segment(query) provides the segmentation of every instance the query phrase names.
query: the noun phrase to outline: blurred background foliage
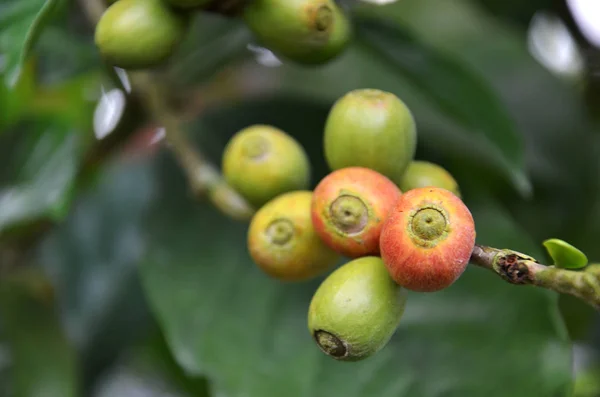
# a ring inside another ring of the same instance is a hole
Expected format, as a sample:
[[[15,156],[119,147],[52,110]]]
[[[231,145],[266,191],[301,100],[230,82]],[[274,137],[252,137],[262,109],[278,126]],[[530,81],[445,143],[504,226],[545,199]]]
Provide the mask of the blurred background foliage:
[[[226,219],[204,200],[194,201],[180,169],[161,141],[161,132],[127,90],[127,77],[104,67],[93,43],[93,30],[78,3],[65,1],[0,0],[0,351],[0,395],[17,397],[210,396],[225,397],[324,396],[600,396],[600,323],[598,314],[578,300],[529,287],[514,287],[479,268],[469,269],[451,289],[433,294],[410,294],[406,314],[390,345],[373,358],[357,364],[337,363],[322,354],[311,340],[306,325],[307,305],[320,280],[290,285],[271,280],[252,265],[245,246],[246,224]],[[252,123],[270,123],[294,135],[308,151],[313,165],[313,185],[328,172],[322,153],[322,133],[327,112],[336,98],[354,88],[378,88],[395,93],[409,105],[416,117],[419,136],[417,158],[440,163],[456,177],[476,221],[479,243],[516,249],[544,259],[540,242],[551,237],[562,238],[584,250],[592,262],[600,260],[599,96],[598,49],[586,41],[565,2],[549,0],[402,0],[386,5],[343,1],[356,29],[353,43],[344,55],[324,67],[302,67],[280,60],[256,43],[240,20],[198,13],[184,44],[166,67],[156,70],[194,143],[216,165],[230,136]],[[27,29],[42,10],[42,29],[29,57],[22,57]],[[118,152],[110,149],[126,136],[127,142]]]

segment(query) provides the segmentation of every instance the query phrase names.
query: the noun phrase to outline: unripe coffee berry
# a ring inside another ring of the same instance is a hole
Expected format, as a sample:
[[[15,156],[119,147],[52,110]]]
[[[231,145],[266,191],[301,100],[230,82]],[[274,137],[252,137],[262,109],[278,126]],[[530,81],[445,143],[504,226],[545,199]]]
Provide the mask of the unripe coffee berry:
[[[243,13],[245,21],[260,43],[278,55],[301,64],[321,64],[329,61],[343,52],[347,45],[351,36],[351,27],[347,18],[334,0],[254,0],[247,5]]]
[[[252,219],[249,227],[247,240],[249,252],[256,265],[270,276],[283,281],[300,281],[310,279],[330,269],[340,260],[340,256],[324,244],[317,235],[313,227],[310,216],[310,205],[313,193],[309,191],[296,191],[283,194],[270,201],[258,210]]]
[[[409,166],[402,179],[399,187],[405,192],[412,189],[432,186],[446,189],[450,191],[460,198],[461,196],[458,184],[452,175],[445,169],[439,165],[425,161],[413,161]]]
[[[380,240],[381,256],[392,278],[400,285],[410,290],[422,292],[434,292],[448,287],[454,283],[465,270],[474,247],[476,235],[474,221],[469,209],[459,198],[449,191],[441,188],[429,187],[412,189],[402,195],[389,215],[383,227]]]
[[[363,256],[379,254],[379,239],[382,227],[388,214],[402,193],[395,184],[384,176],[370,169],[359,167],[348,167],[333,172],[323,178],[314,191],[311,209],[313,223],[318,234],[327,245],[344,256],[352,258]]]
[[[309,306],[308,321],[309,330],[317,344],[324,353],[337,360],[346,361],[357,361],[368,358],[383,348],[390,340],[397,328],[404,312],[406,301],[406,292],[391,279],[383,262],[379,257],[362,257],[351,261],[337,269],[324,280],[315,293]]]
[[[99,49],[102,56],[109,62],[116,66],[127,69],[137,69],[153,67],[166,60],[174,51],[185,35],[188,24],[185,17],[169,8],[162,0],[119,0],[113,4],[105,11],[96,27],[95,36],[95,42]]]
[[[326,160],[332,170],[353,166],[358,166],[372,169],[390,178],[394,183],[399,184],[405,171],[415,155],[417,139],[416,125],[412,114],[408,108],[398,97],[391,93],[374,89],[359,89],[350,92],[338,99],[331,109],[326,122],[324,136],[324,147]]]
[[[301,145],[292,137],[276,127],[265,125],[254,125],[243,129],[234,135],[225,148],[222,161],[222,169],[225,180],[254,206],[259,207],[275,197],[283,193],[298,190],[305,190],[309,188],[311,168],[308,157]]]

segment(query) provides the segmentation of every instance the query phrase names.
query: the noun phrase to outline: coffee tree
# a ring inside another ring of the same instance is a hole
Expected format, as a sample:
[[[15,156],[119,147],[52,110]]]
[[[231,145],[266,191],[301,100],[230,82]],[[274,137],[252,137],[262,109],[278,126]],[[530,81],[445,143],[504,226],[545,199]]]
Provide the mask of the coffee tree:
[[[489,1],[400,0],[395,2],[314,0],[28,0],[0,3],[0,55],[3,79],[0,89],[0,389],[5,396],[320,396],[600,396],[597,330],[600,305],[599,223],[596,50],[582,38],[570,42],[574,67],[560,74],[550,62],[551,48],[540,56],[540,34],[549,43],[560,34],[532,23],[551,16],[536,11],[545,7],[570,22],[570,31],[579,33],[566,6],[542,0],[530,5]]]

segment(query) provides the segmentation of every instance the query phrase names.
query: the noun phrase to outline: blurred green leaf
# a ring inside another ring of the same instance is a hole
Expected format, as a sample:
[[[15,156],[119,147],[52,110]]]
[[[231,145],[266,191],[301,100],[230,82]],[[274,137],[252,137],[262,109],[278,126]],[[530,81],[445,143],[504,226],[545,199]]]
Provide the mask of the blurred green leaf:
[[[585,254],[575,247],[565,241],[554,238],[545,240],[543,244],[553,261],[555,266],[563,268],[567,268],[576,269],[585,267],[588,263],[588,260]]]
[[[8,86],[11,87],[17,83],[20,77],[22,68],[28,56],[54,9],[60,2],[60,0],[22,0],[18,1],[2,0],[0,3],[0,53],[3,57],[3,63],[2,68],[5,72],[5,79]]]
[[[35,53],[38,64],[40,84],[48,85],[67,84],[73,77],[77,78],[81,75],[91,75],[101,70],[104,65],[100,54],[94,42],[93,34],[87,34],[88,30],[77,31],[73,26],[73,20],[65,16],[55,20],[45,28],[44,33],[39,39],[36,48]],[[80,22],[86,27],[87,19]]]
[[[174,360],[163,336],[153,325],[147,337],[143,338],[133,347],[123,351],[117,364],[111,368],[109,372],[101,378],[94,390],[93,397],[135,396],[154,397],[162,397],[167,395],[171,397],[206,397],[210,395],[208,382],[203,378],[191,378],[186,376]]]
[[[58,304],[61,308],[68,333],[82,354],[87,386],[93,383],[98,375],[115,360],[120,350],[130,344],[148,324],[149,317],[136,266],[146,248],[144,232],[141,226],[142,219],[153,196],[153,182],[147,168],[142,167],[135,161],[120,160],[106,168],[100,176],[97,185],[80,196],[66,220],[43,241],[38,252],[38,260],[44,267],[56,287]]]
[[[19,121],[27,112],[31,100],[33,99],[36,87],[35,76],[35,64],[32,60],[23,65],[23,69],[21,77],[15,86],[10,89],[2,78],[0,82],[0,109],[3,109],[0,113],[0,135],[9,128]]]
[[[586,370],[578,374],[575,380],[574,390],[573,397],[596,397],[600,395],[600,368],[594,367]]]
[[[523,143],[518,129],[496,94],[479,75],[476,71],[467,69],[465,65],[418,41],[415,37],[392,22],[379,18],[362,18],[355,21],[358,39],[364,41],[376,56],[380,56],[400,73],[409,77],[414,84],[435,101],[441,111],[455,119],[473,134],[472,139],[485,139],[493,145],[487,153],[495,156],[506,171],[510,179],[521,194],[527,196],[531,194],[531,186],[524,169]]]
[[[168,71],[169,77],[175,79],[179,85],[189,88],[189,84],[195,82],[202,83],[238,59],[249,54],[247,46],[251,39],[251,35],[248,29],[241,20],[234,18],[222,18],[221,16],[208,13],[196,13],[185,40],[170,60],[170,66]]]
[[[535,289],[515,288],[484,269],[470,268],[453,287],[435,294],[410,294],[405,315],[396,335],[385,349],[370,359],[350,365],[334,361],[321,353],[309,335],[306,322],[308,304],[320,280],[303,283],[281,283],[266,276],[250,261],[245,244],[247,225],[233,222],[206,205],[198,205],[191,200],[181,173],[170,159],[155,164],[159,183],[155,210],[147,219],[150,236],[148,256],[140,268],[145,290],[177,360],[191,374],[205,374],[228,396],[376,396],[514,396],[543,397],[564,395],[571,382],[569,345],[556,310],[555,295]],[[484,243],[511,247],[535,254],[537,248],[508,216],[485,201],[468,203],[478,221],[478,238]],[[288,130],[297,121],[289,120],[278,125]]]
[[[50,117],[66,125],[86,131],[91,131],[93,128],[93,114],[96,107],[102,81],[102,75],[97,71],[77,75],[59,83],[39,87],[29,104],[29,112],[32,117]]]
[[[590,220],[590,206],[598,202],[597,146],[594,140],[596,135],[581,95],[576,88],[556,77],[532,57],[526,44],[526,32],[495,18],[471,0],[455,0],[448,2],[433,0],[402,0],[386,6],[366,6],[359,13],[394,20],[420,40],[473,70],[492,88],[518,127],[523,137],[527,173],[533,183],[535,202],[520,200],[508,189],[496,189],[495,194],[540,242],[552,235],[581,244],[570,236],[583,234],[582,219]],[[445,159],[461,184],[472,179],[471,175],[478,170],[470,165],[456,167],[453,159]],[[475,150],[465,144],[463,152]]]
[[[63,331],[54,304],[51,285],[41,272],[32,268],[14,273],[0,282],[0,312],[11,358],[9,396],[14,397],[78,397],[79,384],[76,355]]]
[[[573,296],[565,294],[561,294],[559,298],[559,308],[566,326],[568,330],[569,336],[572,341],[588,341],[591,336],[595,324],[600,318],[600,313],[587,303]]]
[[[4,166],[0,173],[0,234],[11,228],[24,225],[39,220],[59,220],[66,216],[73,194],[74,182],[80,157],[80,151],[77,134],[65,126],[46,119],[28,125],[3,136],[3,140],[0,144],[0,158]]]

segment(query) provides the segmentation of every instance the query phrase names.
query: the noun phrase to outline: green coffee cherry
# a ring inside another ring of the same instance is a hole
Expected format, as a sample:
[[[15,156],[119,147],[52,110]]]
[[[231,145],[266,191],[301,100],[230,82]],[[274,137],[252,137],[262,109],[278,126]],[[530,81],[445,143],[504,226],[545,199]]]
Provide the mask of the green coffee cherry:
[[[417,139],[416,125],[412,114],[406,105],[394,94],[374,89],[359,89],[350,92],[338,99],[331,109],[326,122],[324,136],[324,147],[326,160],[332,170],[355,166],[369,168],[386,176],[395,183],[399,184],[405,171],[415,155]]]
[[[211,0],[164,0],[174,7],[180,8],[183,9],[191,9],[200,8],[205,6],[209,4]]]
[[[392,280],[382,260],[374,256],[366,256],[351,261],[342,266],[329,275],[318,288],[310,304],[308,316],[308,325],[310,332],[317,344],[324,353],[337,360],[346,361],[357,361],[368,358],[380,350],[387,344],[397,328],[404,311],[406,299],[405,290]]]
[[[423,161],[413,161],[410,165],[402,178],[399,186],[402,191],[405,192],[412,189],[432,186],[445,189],[450,191],[460,198],[461,196],[458,184],[451,174],[444,168],[434,163]]]
[[[352,28],[348,19],[337,5],[334,0],[254,0],[246,8],[243,13],[244,20],[261,44],[280,56],[301,64],[324,64],[342,53],[350,40]]]
[[[140,69],[153,67],[164,61],[173,53],[185,34],[187,27],[187,18],[171,9],[161,0],[118,0],[105,11],[96,27],[95,36],[95,42],[104,58],[114,65],[126,69]]]
[[[311,169],[309,159],[301,145],[292,137],[279,129],[268,125],[253,125],[240,131],[233,136],[227,145],[223,154],[222,169],[226,181],[249,201],[257,209],[270,200],[281,194],[296,190],[305,190],[309,187]]]

